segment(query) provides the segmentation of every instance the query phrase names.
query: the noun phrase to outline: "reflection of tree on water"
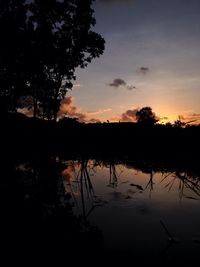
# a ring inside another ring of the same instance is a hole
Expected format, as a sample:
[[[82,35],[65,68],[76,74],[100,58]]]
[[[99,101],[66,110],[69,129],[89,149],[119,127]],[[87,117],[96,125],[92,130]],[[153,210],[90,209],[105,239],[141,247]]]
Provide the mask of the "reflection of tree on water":
[[[40,255],[51,258],[54,255],[66,257],[66,250],[68,255],[91,252],[100,251],[102,247],[102,234],[100,230],[89,223],[88,217],[95,208],[106,203],[97,197],[92,177],[97,172],[102,168],[106,168],[108,181],[110,185],[120,186],[119,179],[120,171],[127,162],[111,161],[105,160],[100,161],[84,159],[77,161],[69,161],[62,163],[59,159],[57,162],[53,159],[41,159],[37,161],[21,162],[4,162],[2,170],[1,191],[2,203],[5,203],[2,215],[4,227],[3,245],[11,252],[10,245],[18,252],[22,251],[30,257],[36,257]],[[186,197],[194,199],[194,192],[199,198],[200,194],[199,174],[179,168],[168,168],[163,165],[155,166],[152,163],[148,165],[140,162],[138,165],[133,162],[128,167],[136,170],[140,170],[148,175],[149,180],[146,185],[146,190],[150,190],[150,194],[154,191],[155,175],[158,172],[164,174],[160,182],[169,190],[171,191],[176,180],[179,184],[178,189],[181,197]],[[72,201],[77,207],[80,203],[81,211],[78,216],[74,214],[74,210],[72,206]],[[23,245],[17,244],[20,239]],[[108,192],[114,190],[106,188]],[[124,188],[130,185],[121,185]],[[192,197],[189,192],[193,193]],[[120,195],[124,198],[124,194]]]
[[[109,179],[109,186],[114,187],[112,188],[117,187],[118,183],[118,181],[116,173],[116,166],[114,164],[110,164],[109,169],[110,178]]]
[[[118,186],[119,180],[120,177],[123,171],[120,167],[118,162],[113,160],[109,160],[105,161],[101,161],[100,165],[101,164],[104,168],[105,167],[109,169],[109,181],[108,185],[109,187],[116,188]],[[118,171],[117,169],[118,166]],[[118,172],[119,169],[119,174]]]
[[[150,174],[150,178],[145,188],[145,189],[149,188],[149,196],[151,199],[151,193],[153,190],[155,182],[154,184],[153,179],[153,171],[151,170]]]
[[[177,180],[179,184],[178,188],[179,192],[179,196],[180,200],[184,197],[190,199],[197,199],[197,198],[190,196],[186,195],[188,194],[188,192],[184,192],[188,189],[192,192],[199,197],[200,197],[200,188],[199,184],[200,180],[198,176],[191,176],[186,173],[188,172],[185,172],[183,173],[177,170],[177,171],[174,172],[173,175],[171,173],[166,175],[165,176],[161,181],[161,183],[165,181],[166,182],[165,187],[166,189],[167,187],[169,192],[173,187],[176,181],[177,183]]]
[[[27,257],[38,259],[39,256],[50,260],[54,257],[58,257],[62,259],[66,258],[66,253],[72,255],[78,253],[83,253],[88,249],[93,252],[96,249],[100,248],[102,244],[102,235],[99,229],[93,226],[87,221],[87,227],[82,225],[82,218],[74,215],[72,211],[72,207],[70,201],[71,195],[66,193],[61,175],[60,174],[65,166],[52,160],[40,160],[40,162],[17,163],[9,164],[5,163],[2,172],[4,179],[0,182],[4,190],[1,195],[4,205],[2,210],[3,228],[5,233],[1,239],[5,250],[16,254],[23,259]]]
[[[97,162],[93,162],[87,159],[83,159],[78,162],[71,162],[72,170],[71,175],[72,177],[74,173],[75,174],[75,178],[73,181],[73,176],[71,180],[69,178],[67,185],[71,194],[73,197],[74,202],[75,206],[79,206],[77,195],[78,197],[80,196],[82,212],[84,222],[86,221],[88,217],[95,208],[101,206],[105,204],[106,203],[96,196],[94,188],[92,183],[90,177],[95,171],[96,173],[96,167],[99,166],[99,162],[97,165]],[[69,165],[68,167],[66,170],[69,170]]]
[[[144,173],[149,175],[150,177],[145,189],[149,188],[150,192],[150,198],[152,192],[154,188],[155,183],[153,180],[155,173],[162,173],[162,178],[159,184],[166,183],[163,188],[167,188],[169,192],[178,181],[178,188],[179,198],[181,199],[184,197],[190,199],[196,199],[194,196],[188,196],[189,192],[194,193],[199,197],[200,195],[200,188],[199,184],[200,180],[200,172],[199,168],[196,168],[196,165],[192,167],[190,166],[187,168],[182,165],[177,167],[176,165],[171,164],[163,162],[159,163],[151,161],[149,162],[141,161],[131,162],[130,161],[123,163],[129,168],[133,168],[133,169],[142,171]]]
[[[129,163],[121,161],[109,160],[86,160],[81,160],[79,163],[79,169],[78,173],[76,177],[76,182],[78,186],[78,190],[80,194],[82,201],[83,216],[87,218],[89,214],[93,211],[96,206],[101,206],[104,202],[98,199],[95,193],[93,185],[89,176],[93,176],[96,171],[98,173],[99,167],[108,168],[109,171],[108,186],[113,188],[117,188],[119,184],[119,180],[121,173],[122,175],[123,170],[121,169],[123,165],[126,167],[141,171],[149,175],[149,179],[145,187],[145,190],[149,190],[149,195],[150,199],[155,186],[154,175],[161,172],[163,177],[159,183],[160,184],[166,182],[163,188],[168,188],[169,192],[172,188],[174,184],[178,182],[178,190],[180,199],[183,197],[190,199],[195,199],[195,197],[188,195],[189,193],[188,189],[193,193],[200,197],[199,177],[198,173],[194,173],[190,170],[191,171],[184,171],[180,168],[170,167],[165,166],[164,163],[156,165],[151,161],[150,163],[139,161],[141,162],[133,162]],[[72,195],[76,195],[75,194],[71,188]],[[139,185],[131,184],[131,185],[139,187]],[[87,207],[90,202],[90,208]]]
[[[80,169],[77,176],[76,180],[78,181],[79,189],[81,197],[81,200],[83,212],[83,216],[84,220],[85,220],[96,206],[95,205],[95,200],[96,198],[93,186],[91,182],[90,177],[88,171],[88,160],[82,160],[81,163]],[[86,208],[86,204],[85,197],[88,201],[89,200],[91,206],[87,212]]]
[[[108,186],[114,188],[116,188],[118,185],[118,179],[116,170],[116,166],[114,162],[108,162],[110,163],[106,163],[106,167],[109,168],[109,181]]]

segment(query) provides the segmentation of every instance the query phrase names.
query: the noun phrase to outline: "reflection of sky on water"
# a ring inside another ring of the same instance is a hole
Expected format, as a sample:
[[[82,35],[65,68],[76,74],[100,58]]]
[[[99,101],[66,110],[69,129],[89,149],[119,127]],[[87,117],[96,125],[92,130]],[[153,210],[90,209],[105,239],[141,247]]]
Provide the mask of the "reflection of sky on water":
[[[152,171],[145,173],[139,170],[121,164],[115,165],[107,163],[100,163],[98,164],[94,161],[86,161],[80,165],[78,162],[69,162],[67,168],[62,174],[68,178],[65,184],[66,190],[73,195],[74,211],[77,214],[85,213],[84,215],[93,224],[97,226],[103,231],[105,242],[105,247],[111,249],[118,251],[140,252],[145,251],[146,254],[158,254],[166,249],[168,237],[160,223],[160,219],[164,222],[175,239],[180,240],[177,244],[170,247],[167,253],[172,257],[179,252],[184,253],[189,249],[190,253],[196,253],[200,248],[197,241],[200,240],[200,215],[199,211],[200,205],[199,199],[200,187],[199,189],[198,179],[190,177],[185,173],[171,173],[161,172],[155,173]]]

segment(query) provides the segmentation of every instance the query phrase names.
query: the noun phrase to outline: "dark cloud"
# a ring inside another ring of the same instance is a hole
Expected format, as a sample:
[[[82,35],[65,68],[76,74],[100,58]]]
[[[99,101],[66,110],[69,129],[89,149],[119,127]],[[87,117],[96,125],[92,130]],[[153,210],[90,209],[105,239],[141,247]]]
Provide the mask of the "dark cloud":
[[[123,87],[129,90],[132,90],[137,88],[133,85],[128,85],[126,81],[120,78],[117,78],[113,80],[113,82],[108,85],[115,88]]]
[[[147,67],[139,67],[141,68],[137,69],[137,73],[140,74],[146,75],[144,74],[146,74],[151,70]]]
[[[136,122],[136,114],[138,110],[139,109],[130,109],[128,110],[124,113],[122,114],[120,119],[118,119],[122,122]]]
[[[118,79],[114,79],[112,83],[109,84],[109,86],[117,88],[121,86],[126,86],[127,85],[125,81],[123,79],[117,78]]]

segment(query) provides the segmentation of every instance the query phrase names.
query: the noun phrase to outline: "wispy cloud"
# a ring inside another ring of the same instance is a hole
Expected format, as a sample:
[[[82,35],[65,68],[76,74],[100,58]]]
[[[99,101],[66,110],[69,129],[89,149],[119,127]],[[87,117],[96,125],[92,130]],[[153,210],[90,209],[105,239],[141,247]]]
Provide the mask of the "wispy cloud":
[[[104,113],[112,111],[113,110],[109,108],[107,109],[101,109],[97,111],[93,112],[87,112],[86,114],[89,116],[94,116],[104,114]]]

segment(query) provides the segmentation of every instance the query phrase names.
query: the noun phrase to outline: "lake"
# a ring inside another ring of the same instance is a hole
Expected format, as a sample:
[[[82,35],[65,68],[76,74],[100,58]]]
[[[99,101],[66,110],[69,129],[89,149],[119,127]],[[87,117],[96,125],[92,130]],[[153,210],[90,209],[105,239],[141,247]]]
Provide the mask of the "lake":
[[[90,250],[90,254],[102,255],[101,257],[108,256],[112,259],[131,259],[135,262],[156,262],[169,264],[178,263],[186,263],[190,264],[198,259],[200,248],[200,185],[199,166],[161,162],[135,160],[93,159],[64,160],[58,157],[42,160],[9,162],[3,169],[4,178],[1,182],[3,186],[2,195],[4,201],[3,216],[4,227],[7,231],[4,242],[5,247],[10,247],[10,244],[24,251],[26,255],[31,255],[34,247],[34,254],[45,255],[49,258],[51,254],[57,252],[64,257],[67,252],[71,255],[82,253],[86,256]],[[20,248],[18,239],[23,240],[23,244]]]
[[[98,227],[103,233],[104,244],[106,251],[117,255],[127,253],[131,255],[135,255],[140,258],[144,256],[152,258],[161,258],[170,261],[176,260],[181,261],[180,256],[182,258],[189,253],[190,257],[194,257],[200,248],[200,201],[200,190],[199,177],[195,175],[193,176],[185,171],[179,172],[179,170],[166,170],[154,171],[152,167],[144,164],[139,167],[135,163],[130,161],[126,164],[116,163],[113,161],[104,162],[93,160],[86,160],[81,162],[75,161],[66,161],[66,169],[62,170],[62,175],[66,192],[72,196],[71,202],[73,206],[73,210],[76,215],[82,215],[85,220]]]

